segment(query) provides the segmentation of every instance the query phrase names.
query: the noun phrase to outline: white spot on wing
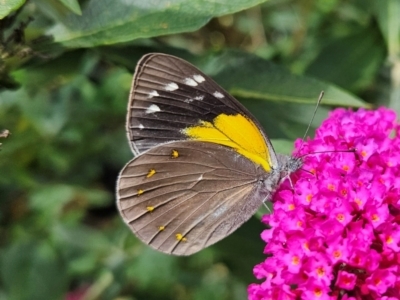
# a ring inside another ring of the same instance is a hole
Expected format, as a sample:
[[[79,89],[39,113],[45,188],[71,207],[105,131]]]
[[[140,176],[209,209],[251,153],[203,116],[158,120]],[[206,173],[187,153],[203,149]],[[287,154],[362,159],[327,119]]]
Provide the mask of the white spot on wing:
[[[154,113],[157,112],[161,111],[159,107],[155,104],[151,104],[146,110],[146,114]]]
[[[197,180],[197,181],[201,181],[203,179],[203,175],[201,174]]]
[[[179,87],[176,83],[172,82],[167,84],[166,83],[165,90],[168,91],[174,91],[178,89]]]
[[[219,207],[214,211],[215,212],[211,215],[214,217],[218,217],[224,213],[227,209],[228,208],[224,205],[223,205]]]
[[[157,91],[156,90],[154,90],[150,92],[149,91],[148,98],[158,97],[159,95]]]
[[[196,86],[198,85],[196,81],[190,78],[185,78],[184,82],[185,82],[186,85],[192,86]]]
[[[221,93],[217,91],[216,91],[212,94],[217,98],[224,98],[224,95]]]
[[[197,96],[193,99],[200,101],[202,101],[204,99],[204,95],[199,95],[201,96]]]
[[[193,76],[194,80],[195,80],[199,83],[206,81],[205,80],[205,78],[201,75],[195,75]]]
[[[184,102],[186,103],[190,103],[194,101],[194,99],[185,99]]]
[[[140,125],[138,126],[140,130],[144,129],[144,126],[142,124],[138,124]]]

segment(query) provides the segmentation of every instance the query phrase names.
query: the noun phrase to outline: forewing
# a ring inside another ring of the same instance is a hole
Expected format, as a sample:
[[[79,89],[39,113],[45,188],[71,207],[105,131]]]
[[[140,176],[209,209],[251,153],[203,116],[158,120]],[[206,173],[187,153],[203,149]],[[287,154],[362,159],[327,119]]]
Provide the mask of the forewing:
[[[258,126],[263,133],[261,126],[248,110],[210,78],[188,62],[173,56],[156,53],[145,55],[138,63],[134,77],[128,106],[127,131],[132,151],[137,155],[161,143],[188,139],[182,132],[182,129],[199,124],[200,120],[205,121],[211,121],[220,114],[234,115],[239,113],[248,117]],[[265,138],[271,148],[269,141]]]
[[[154,147],[128,163],[121,172],[117,183],[118,195],[118,207],[122,217],[129,227],[143,242],[160,251],[171,254],[180,255],[190,255],[222,239],[231,233],[252,216],[261,204],[268,192],[262,189],[260,178],[266,175],[262,169],[230,148],[212,143],[202,142],[183,141],[169,143]]]

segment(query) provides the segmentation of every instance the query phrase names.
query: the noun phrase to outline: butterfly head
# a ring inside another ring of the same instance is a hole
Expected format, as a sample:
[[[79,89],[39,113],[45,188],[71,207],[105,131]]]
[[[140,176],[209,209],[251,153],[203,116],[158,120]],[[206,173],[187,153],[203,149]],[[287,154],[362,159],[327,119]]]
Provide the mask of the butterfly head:
[[[277,154],[279,163],[279,168],[278,170],[280,174],[280,178],[283,179],[287,177],[292,173],[293,173],[301,168],[303,164],[303,161],[302,157],[297,157],[279,154]]]

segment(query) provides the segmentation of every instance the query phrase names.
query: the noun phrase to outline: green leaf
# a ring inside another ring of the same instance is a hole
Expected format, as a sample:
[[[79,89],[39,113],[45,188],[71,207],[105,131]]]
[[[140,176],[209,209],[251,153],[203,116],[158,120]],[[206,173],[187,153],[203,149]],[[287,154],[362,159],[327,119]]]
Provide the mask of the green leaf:
[[[249,54],[237,52],[227,52],[226,54],[209,62],[208,65],[215,69],[217,65],[219,69],[214,79],[225,88],[233,95],[242,98],[248,98],[257,99],[265,101],[276,101],[282,103],[291,103],[316,104],[319,95],[322,91],[326,92],[321,103],[331,105],[357,107],[367,107],[367,104],[355,96],[333,85],[310,77],[295,75],[282,67],[260,58]],[[207,65],[204,70],[207,72]]]
[[[18,104],[23,112],[25,117],[31,122],[33,127],[43,136],[54,136],[60,131],[67,121],[67,115],[64,113],[67,111],[68,97],[56,97],[52,91],[42,89],[38,90],[36,95],[30,96],[26,88],[22,88],[15,91],[8,91],[2,92],[0,97],[4,96],[5,99],[11,100]],[[66,90],[71,90],[70,86],[66,86]]]
[[[70,249],[82,249],[89,252],[89,254],[104,251],[104,252],[109,251],[112,245],[101,231],[93,229],[89,227],[81,225],[71,226],[66,226],[60,223],[52,228],[52,232],[54,240],[60,245]]]
[[[233,13],[257,5],[267,0],[223,0],[217,1],[195,0],[191,1],[173,0],[169,1],[161,0],[148,1],[138,0],[127,1],[123,0],[90,0],[83,9],[81,17],[71,13],[59,20],[60,22],[47,33],[54,36],[54,41],[68,47],[92,47],[98,45],[120,43],[137,39],[197,30],[208,22],[211,18]]]
[[[273,145],[275,151],[278,153],[289,155],[292,153],[294,145],[293,146],[293,142],[285,139],[275,139],[271,141]]]
[[[257,263],[263,260],[263,251],[265,244],[261,239],[260,235],[265,228],[265,224],[261,223],[259,219],[252,217],[235,232],[213,246],[219,257],[228,263],[229,267],[236,276],[242,279],[247,283],[252,282],[252,269]],[[240,247],[236,246],[240,244]],[[200,255],[200,253],[195,255]]]
[[[135,279],[140,287],[146,289],[151,288],[155,288],[161,290],[167,286],[170,286],[174,282],[176,274],[173,273],[176,271],[176,265],[178,261],[178,258],[173,256],[166,256],[159,252],[155,251],[151,249],[145,249],[135,261],[135,263],[130,266],[127,271],[127,276]]]
[[[280,140],[284,139],[291,140],[291,145],[287,143],[284,145],[278,141],[278,149],[274,149],[279,153],[288,154],[292,153],[294,147],[293,140],[304,137],[307,127],[313,116],[315,108],[315,104],[307,105],[295,103],[290,103],[270,101],[263,101],[259,99],[240,99],[241,103],[244,104],[262,125],[269,138],[275,140]],[[313,136],[315,130],[322,122],[327,117],[329,109],[323,106],[319,106],[308,133],[307,136]]]
[[[392,88],[390,93],[388,106],[396,110],[398,114],[400,111],[400,60],[399,61],[400,53],[400,2],[397,0],[383,0],[381,1],[373,1],[374,12],[376,15],[380,29],[387,45],[388,60],[392,67],[391,74],[391,80]]]
[[[49,185],[37,190],[31,197],[30,201],[31,207],[38,211],[42,212],[50,217],[58,218],[64,206],[73,199],[75,192],[74,187],[66,185]]]
[[[62,3],[70,10],[76,14],[79,15],[83,14],[82,13],[79,3],[77,0],[58,0]]]
[[[64,207],[69,203],[74,201],[80,204],[75,208],[77,209],[91,205],[96,206],[102,206],[107,203],[109,203],[111,197],[110,194],[102,190],[96,189],[87,189],[70,185],[62,184],[54,184],[52,185],[44,186],[33,193],[30,200],[31,207],[47,216],[48,220],[58,219]]]
[[[385,58],[386,52],[382,39],[378,32],[372,28],[368,28],[360,32],[336,40],[322,49],[318,56],[308,68],[306,74],[334,83],[348,90],[356,90],[369,86],[375,77]]]
[[[39,299],[48,300],[61,299],[67,289],[67,282],[66,267],[63,261],[59,256],[56,250],[46,242],[43,243],[20,241],[7,249],[1,259],[1,274],[2,280],[10,300]]]
[[[389,55],[391,57],[396,57],[400,52],[400,2],[397,0],[381,0],[379,1],[372,1],[375,13],[382,33],[386,41]]]
[[[26,1],[27,0],[4,0],[0,1],[0,20],[4,18],[8,15],[14,11],[15,11],[21,7]]]

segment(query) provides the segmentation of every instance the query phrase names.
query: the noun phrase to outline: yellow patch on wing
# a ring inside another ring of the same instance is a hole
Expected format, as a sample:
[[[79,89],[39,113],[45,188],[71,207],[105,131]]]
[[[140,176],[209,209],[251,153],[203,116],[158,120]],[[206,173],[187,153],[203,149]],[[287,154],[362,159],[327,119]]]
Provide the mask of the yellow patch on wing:
[[[256,125],[249,119],[241,114],[233,115],[220,114],[212,121],[214,123],[203,121],[198,125],[186,128],[182,132],[190,138],[196,140],[207,142],[211,142],[231,147],[239,153],[254,162],[262,166],[267,172],[271,172],[271,161],[269,151],[262,134]]]

